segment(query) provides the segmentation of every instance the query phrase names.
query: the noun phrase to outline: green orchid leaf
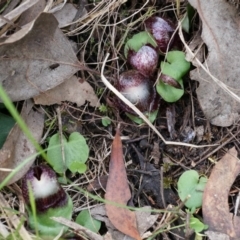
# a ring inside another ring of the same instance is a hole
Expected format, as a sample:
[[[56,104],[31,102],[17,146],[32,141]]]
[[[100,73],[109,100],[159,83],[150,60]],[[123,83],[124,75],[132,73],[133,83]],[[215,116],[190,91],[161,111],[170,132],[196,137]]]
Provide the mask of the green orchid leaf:
[[[178,89],[172,86],[166,84],[161,81],[156,85],[156,87],[157,91],[166,102],[175,102],[179,100],[182,96],[184,94],[184,90],[182,89]],[[183,81],[181,78],[178,82],[182,87],[183,89]]]
[[[102,118],[102,125],[106,127],[110,125],[111,123],[111,119],[108,117],[106,116]]]
[[[183,77],[189,70],[191,65],[190,62],[186,61],[185,59],[185,55],[183,52],[179,51],[171,51],[167,53],[166,58],[167,62],[161,62],[161,69],[162,73],[173,77],[177,80]],[[176,76],[172,76],[171,74],[173,71],[175,75],[177,72],[178,77]]]
[[[206,225],[197,218],[196,218],[192,216],[190,218],[189,224],[190,222],[190,227],[197,233],[203,232],[202,231],[207,229],[209,227]]]
[[[138,124],[139,124],[139,125],[144,123],[143,119],[137,116],[127,113],[125,113],[132,121]],[[153,123],[155,120],[157,116],[158,112],[158,110],[155,111],[150,113],[144,113],[144,115],[148,118],[151,123]]]
[[[62,152],[60,138],[58,133],[54,135],[50,138],[47,154],[49,164],[52,166],[57,173],[64,173],[66,169],[70,167],[73,162],[85,163],[88,158],[89,154],[89,149],[85,139],[80,133],[76,132],[75,132],[70,135],[68,141],[63,135],[63,140],[65,159],[65,163],[63,160],[62,156]]]
[[[180,177],[177,184],[178,188],[178,193],[181,200],[185,201],[189,195],[191,197],[185,202],[185,206],[189,208],[190,209],[197,208],[202,206],[202,201],[203,193],[205,186],[207,182],[207,177],[201,177],[200,179],[198,173],[194,170],[188,170],[183,173]]]
[[[36,214],[37,226],[34,218],[33,213],[28,208],[29,218],[29,225],[31,229],[38,229],[39,232],[41,236],[57,236],[61,231],[66,232],[67,228],[67,227],[51,219],[51,217],[63,217],[70,220],[72,218],[73,208],[73,204],[71,199],[69,195],[68,197],[68,201],[66,205],[61,207],[48,209],[46,212]]]
[[[74,161],[76,162],[72,162],[69,166],[69,170],[74,173],[77,172],[81,173],[85,173],[87,169],[87,167],[85,163],[82,163],[78,161]]]
[[[82,211],[81,211],[77,217],[76,219],[76,223],[77,223],[87,228],[96,233],[98,232],[101,226],[101,222],[100,221],[93,218],[92,217],[87,209]]]
[[[187,11],[185,15],[181,25],[182,25],[183,30],[188,33],[189,33],[189,32],[191,25],[192,19],[195,13],[195,9],[189,4],[187,4],[187,8],[186,9]]]
[[[11,116],[3,114],[4,113],[0,113],[0,149],[1,149],[10,131],[13,127],[15,123],[15,121]]]
[[[160,64],[162,74],[169,76],[175,79],[182,87],[182,89],[179,89],[164,83],[161,79],[161,76],[159,80],[158,78],[158,83],[156,84],[156,88],[158,93],[165,101],[170,102],[175,102],[181,98],[184,93],[184,90],[182,77],[189,71],[190,67],[190,63],[185,60],[185,55],[183,52],[179,51],[171,51],[167,53],[166,58],[167,62],[161,62],[161,66]]]
[[[157,45],[156,41],[155,41],[153,36],[148,32],[147,31],[143,31],[143,32],[138,33],[134,35],[133,36],[131,39],[129,39],[125,45],[124,50],[124,54],[127,59],[127,56],[129,49],[134,50],[136,52],[144,45],[149,44],[155,48]]]

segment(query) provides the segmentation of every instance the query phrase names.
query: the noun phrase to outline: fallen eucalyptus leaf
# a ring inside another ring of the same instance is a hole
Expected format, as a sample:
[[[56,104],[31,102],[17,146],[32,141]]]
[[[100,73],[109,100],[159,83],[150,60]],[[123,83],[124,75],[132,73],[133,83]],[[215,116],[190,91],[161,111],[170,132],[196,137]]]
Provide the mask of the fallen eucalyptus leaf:
[[[62,9],[54,13],[54,15],[58,21],[59,23],[59,28],[63,28],[63,27],[67,26],[72,23],[77,12],[76,6],[75,8],[74,5],[70,3],[66,3]]]
[[[38,2],[40,0],[27,0],[23,2],[17,7],[9,13],[4,16],[4,18],[8,19],[10,21],[15,20],[13,19],[19,16],[25,11],[30,8]],[[3,19],[0,19],[0,27],[1,27],[8,22]]]
[[[33,21],[43,12],[46,5],[46,1],[44,0],[38,0],[38,2],[27,10],[21,14],[21,15],[17,23],[19,27],[20,26],[23,26]]]
[[[197,9],[199,15],[202,21],[202,38],[208,48],[208,54],[204,64],[210,74],[206,73],[201,67],[191,71],[191,78],[198,81],[200,84],[196,91],[200,105],[206,117],[213,124],[219,126],[229,126],[239,119],[240,106],[239,101],[221,88],[225,85],[230,90],[238,96],[240,95],[239,84],[239,80],[240,70],[239,66],[240,58],[240,45],[238,44],[240,40],[239,21],[239,14],[237,14],[237,10],[226,1],[222,0],[201,1],[197,0],[189,0],[189,2],[193,7]],[[220,80],[218,83],[212,79],[211,75]]]
[[[203,196],[203,203],[202,207],[204,222],[206,224],[209,226],[209,231],[227,234],[230,239],[240,239],[240,229],[239,227],[240,223],[240,219],[238,216],[234,216],[230,211],[228,201],[230,188],[239,174],[240,172],[240,162],[237,157],[238,153],[234,146],[233,148],[230,149],[214,167],[205,188]]]
[[[83,81],[75,76],[72,76],[72,77],[56,87],[41,94],[35,97],[34,100],[35,104],[48,105],[59,104],[63,101],[69,101],[75,103],[79,106],[84,105],[85,101],[89,101],[91,106],[95,107],[99,106],[99,102],[97,97],[93,89],[89,83],[85,81]]]
[[[120,136],[119,130],[118,128],[115,137],[113,141],[111,152],[111,158],[109,166],[109,174],[106,189],[105,199],[111,203],[106,203],[106,212],[108,217],[110,221],[114,226],[117,229],[123,233],[137,240],[141,239],[137,226],[136,217],[135,212],[131,211],[127,208],[127,203],[131,197],[131,193],[129,188],[125,166],[123,158],[122,142]],[[119,204],[123,206],[117,206],[113,204]]]
[[[69,41],[58,27],[58,22],[52,14],[42,13],[35,21],[26,25],[20,30],[8,38],[4,43],[0,44],[0,82],[11,99],[13,101],[17,101],[31,98],[62,83],[64,80],[69,78],[82,67],[81,66],[77,59]]]
[[[128,240],[133,240],[133,238],[124,234],[123,233],[116,230],[116,229],[109,220],[106,214],[106,210],[104,206],[100,205],[90,209],[90,212],[92,216],[100,221],[105,222],[106,225],[109,232],[112,236],[114,240],[123,240],[121,239]],[[159,216],[158,214],[152,215],[151,212],[151,208],[150,206],[146,206],[142,208],[141,208],[137,211],[136,212],[136,218],[139,231],[139,232],[141,236],[155,223]]]

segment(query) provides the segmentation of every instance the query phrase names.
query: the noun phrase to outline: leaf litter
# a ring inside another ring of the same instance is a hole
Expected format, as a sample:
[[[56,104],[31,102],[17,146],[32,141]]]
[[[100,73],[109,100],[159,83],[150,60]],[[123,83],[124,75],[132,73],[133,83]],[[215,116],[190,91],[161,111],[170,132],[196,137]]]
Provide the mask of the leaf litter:
[[[122,65],[121,52],[118,51],[126,36],[122,31],[122,28],[127,29],[131,35],[132,28],[139,25],[140,21],[134,22],[135,17],[135,13],[138,17],[137,12],[142,10],[135,11],[134,7],[140,7],[139,3],[132,3],[129,12],[133,10],[134,14],[131,16],[131,20],[126,19],[124,14],[124,21],[122,21],[122,15],[120,21],[118,22],[119,18],[107,19],[104,14],[108,14],[111,16],[113,9],[116,14],[120,13],[120,6],[126,2],[124,1],[104,3],[106,2],[102,1],[91,9],[94,10],[83,16],[75,22],[68,28],[63,29],[64,33],[73,36],[80,33],[80,42],[78,51],[79,55],[77,60],[76,55],[71,48],[64,49],[64,54],[61,50],[62,46],[59,42],[52,52],[52,56],[47,55],[46,50],[44,53],[44,58],[39,61],[38,57],[32,55],[29,57],[27,52],[21,51],[26,56],[23,66],[23,72],[21,69],[13,68],[4,65],[9,73],[5,75],[5,76],[9,86],[16,84],[11,82],[17,75],[21,77],[18,79],[23,79],[21,85],[14,89],[17,95],[26,87],[25,92],[20,94],[21,98],[17,97],[16,99],[27,99],[31,97],[35,98],[35,104],[40,104],[40,102],[36,102],[37,95],[42,94],[41,101],[45,101],[50,107],[44,107],[48,117],[45,127],[47,127],[48,134],[56,130],[57,127],[54,124],[54,128],[48,127],[49,120],[52,120],[52,110],[55,108],[50,105],[56,104],[60,104],[69,114],[73,113],[67,108],[73,108],[78,112],[77,116],[71,116],[73,120],[78,121],[81,126],[78,130],[87,138],[87,142],[89,143],[91,155],[89,159],[86,163],[88,165],[89,169],[84,175],[74,174],[70,176],[76,181],[78,185],[84,188],[89,184],[89,190],[94,191],[102,197],[106,186],[106,181],[110,181],[107,177],[108,167],[108,162],[106,162],[110,153],[109,146],[111,145],[112,133],[119,121],[123,121],[124,127],[123,132],[131,141],[135,141],[134,146],[138,144],[138,138],[144,138],[144,134],[147,135],[147,141],[151,146],[153,143],[156,149],[161,149],[161,155],[159,151],[155,154],[149,150],[153,148],[146,148],[141,154],[138,147],[134,155],[138,155],[138,159],[134,159],[127,154],[123,156],[126,160],[126,164],[124,166],[125,176],[126,174],[126,170],[132,170],[128,172],[129,178],[125,178],[125,186],[127,186],[128,192],[125,197],[122,204],[126,206],[131,203],[132,205],[132,200],[135,200],[134,204],[139,206],[139,210],[135,212],[135,220],[140,236],[145,237],[150,235],[143,235],[150,227],[149,234],[156,230],[156,226],[151,225],[158,220],[157,227],[164,230],[155,238],[159,239],[165,236],[166,240],[170,234],[175,239],[169,232],[172,226],[176,227],[175,223],[172,225],[166,216],[168,215],[173,216],[174,214],[170,211],[165,214],[149,214],[153,210],[148,206],[147,212],[152,218],[151,223],[148,224],[148,218],[146,215],[139,221],[138,213],[142,211],[140,206],[154,204],[157,197],[159,203],[161,198],[159,191],[162,189],[159,186],[162,180],[160,174],[161,174],[160,169],[165,168],[164,159],[169,159],[173,163],[168,165],[168,172],[164,172],[164,176],[170,176],[174,178],[170,185],[176,186],[174,182],[179,175],[179,173],[189,168],[196,168],[196,170],[202,173],[206,173],[206,165],[202,164],[208,162],[209,164],[208,158],[213,159],[219,155],[219,150],[225,146],[228,148],[232,147],[233,139],[238,139],[238,130],[236,126],[229,129],[217,128],[217,131],[205,118],[196,102],[197,102],[196,97],[193,92],[195,91],[196,84],[192,83],[191,84],[192,89],[188,87],[186,95],[191,95],[191,98],[184,98],[175,104],[175,112],[173,117],[171,120],[171,116],[166,119],[166,110],[172,107],[161,102],[160,112],[155,125],[157,130],[162,133],[166,140],[173,138],[181,142],[182,137],[181,132],[187,138],[186,142],[192,142],[200,145],[205,143],[206,135],[207,131],[212,136],[208,142],[219,143],[220,147],[210,147],[205,150],[197,150],[194,148],[188,148],[176,146],[165,146],[159,138],[148,130],[146,130],[146,125],[138,126],[137,127],[124,119],[121,112],[116,114],[117,116],[115,120],[115,110],[111,109],[104,113],[106,116],[98,112],[98,100],[94,92],[98,92],[97,96],[101,96],[101,103],[107,103],[111,102],[111,94],[107,93],[105,89],[103,90],[104,86],[99,79],[99,74],[96,73],[97,77],[91,75],[91,71],[89,72],[91,84],[90,86],[85,79],[81,85],[87,84],[86,89],[81,89],[77,81],[80,79],[84,79],[89,74],[82,71],[80,74],[78,70],[85,69],[82,64],[95,62],[96,69],[100,69],[103,61],[108,51],[112,52],[112,57],[111,61],[108,61],[104,73],[108,76],[111,81],[114,81],[118,73],[118,69],[127,68],[127,65]],[[43,29],[42,23],[44,22],[46,27],[48,23],[47,18],[51,20],[55,23],[55,19],[44,13],[41,14],[43,8],[42,4],[37,13],[28,21],[27,17],[31,11],[31,8],[22,15],[23,19],[20,26],[23,26],[23,35],[19,36],[21,32],[16,32],[15,34],[7,36],[10,41],[13,36],[12,43],[7,40],[1,42],[0,49],[4,46],[12,47],[15,44],[20,46],[20,42],[24,48],[28,50],[28,44],[24,45],[22,42],[27,39],[31,39],[30,35],[36,30],[36,24],[44,16],[46,16],[46,21],[38,24]],[[85,231],[90,239],[107,239],[107,237],[114,239],[131,239],[130,237],[119,231],[112,225],[104,207],[102,207],[104,212],[102,214],[91,212],[94,217],[98,218],[105,217],[101,220],[105,222],[107,229],[107,234],[103,237],[99,234],[92,235],[88,230],[77,226],[74,222],[64,222],[78,233]],[[93,202],[81,196],[80,192],[75,193],[70,193],[73,195],[73,199],[79,199],[74,203],[77,208],[89,208],[95,209],[90,206]],[[146,185],[142,189],[137,185],[132,188],[129,195],[129,189],[128,180],[132,187],[132,185],[135,175],[142,177],[142,186]],[[71,20],[67,20],[63,25],[53,24],[51,22],[50,26],[53,31],[52,34],[48,33],[45,34],[52,36],[54,32],[58,32],[60,27],[68,25]],[[108,116],[112,120],[110,124],[104,128],[101,124],[101,118]],[[152,176],[144,174],[135,174],[134,170],[145,171],[146,169],[146,165],[149,172],[157,172],[157,174],[152,174]],[[61,33],[58,40],[53,37],[48,41],[58,41],[63,38],[67,42],[67,46],[70,46],[69,40]],[[68,77],[62,77],[66,73],[59,72],[59,68],[69,67]],[[62,13],[66,4],[61,11],[57,6],[53,8],[55,16]],[[127,151],[134,151],[131,144],[125,143],[124,147]],[[186,105],[191,107],[188,115],[187,113],[184,121],[180,118],[186,113]],[[14,67],[18,65],[13,57],[14,62],[9,59],[5,60]],[[37,51],[43,51],[38,41],[35,45]],[[42,78],[49,75],[50,72],[52,78],[45,82]],[[41,37],[37,38],[43,34],[39,33],[39,35],[35,35],[31,37],[42,41]],[[82,1],[84,9],[89,9],[88,3]],[[154,164],[150,163],[153,160],[150,158],[148,159],[150,152],[154,157]],[[150,200],[148,204],[144,200],[143,195],[146,195]],[[34,82],[35,85],[30,86],[36,76],[40,82]],[[14,90],[8,91],[14,101]],[[18,58],[18,60],[24,60],[24,58],[20,58],[16,55],[9,55],[9,56]],[[89,40],[86,40],[88,32],[86,32],[91,29]],[[150,190],[152,186],[152,194],[146,191],[148,185]],[[53,80],[56,82],[50,86],[45,86]],[[232,120],[230,117],[224,124],[229,124]],[[141,223],[145,224],[145,229],[142,231]],[[115,56],[120,56],[120,61],[115,60]],[[46,10],[51,8],[51,7],[48,1]],[[11,53],[17,54],[17,47]],[[26,26],[22,25],[29,23],[29,21],[35,21]],[[32,69],[37,68],[37,75]],[[70,192],[73,185],[69,185],[69,190]],[[57,81],[55,80],[59,77],[59,73],[61,80]],[[111,48],[107,47],[109,40]],[[194,140],[194,137],[192,133],[196,133],[196,137]],[[117,37],[122,34],[120,41]],[[141,17],[146,17],[144,9],[144,13]],[[39,88],[41,84],[43,84],[43,88]],[[192,132],[186,132],[188,128]],[[58,25],[55,30],[53,26]],[[170,8],[168,12],[173,12]],[[74,10],[72,15],[74,15],[76,11]],[[63,55],[58,55],[59,51]],[[75,83],[70,83],[74,79]],[[91,181],[94,177],[96,181]],[[176,202],[172,205],[177,206]],[[115,208],[119,207],[112,204]],[[65,5],[59,4],[59,7]],[[114,41],[119,41],[119,43],[115,43]],[[91,104],[85,104],[86,101]],[[183,238],[185,236],[182,230]],[[53,47],[49,46],[48,50]],[[79,59],[81,59],[81,64],[78,60]],[[62,89],[65,84],[66,88]],[[186,224],[183,220],[181,223]],[[109,21],[107,25],[105,21]],[[90,87],[94,84],[94,88]],[[46,133],[45,137],[49,137]],[[145,184],[149,181],[149,185]],[[139,187],[139,189],[135,189],[135,187]],[[141,213],[145,213],[144,209]],[[28,88],[31,91],[28,93]],[[153,194],[154,189],[156,194]],[[198,135],[198,128],[200,132]],[[84,104],[85,106],[79,107]],[[91,108],[92,105],[95,109]],[[161,15],[161,9],[159,13]],[[119,44],[118,46],[113,44]],[[29,49],[32,49],[31,45]],[[31,73],[29,78],[29,72]],[[56,74],[52,74],[53,71]],[[93,77],[93,81],[92,81],[91,77]],[[73,93],[73,87],[75,91]],[[70,101],[67,103],[64,101]],[[138,169],[132,169],[133,167]],[[33,8],[38,5],[36,4]],[[43,35],[48,39],[47,36]],[[53,60],[52,62],[48,59]],[[77,104],[78,108],[75,107]],[[205,110],[204,107],[200,106]],[[148,4],[147,2],[143,4]],[[148,11],[146,7],[146,12]],[[228,114],[228,109],[226,111]],[[211,121],[210,118],[207,119]]]
[[[69,42],[69,41],[58,27],[58,23],[51,13],[42,13],[34,22],[29,24],[11,36],[0,45],[0,70],[1,74],[0,78],[0,82],[10,97],[12,101],[16,101],[28,99],[59,85],[65,80],[71,77],[75,73],[82,68]],[[51,68],[54,64],[55,68]]]
[[[60,104],[65,101],[67,101],[78,104],[76,105],[79,106],[84,105],[86,100],[89,102],[91,106],[95,107],[99,106],[99,101],[93,89],[90,84],[86,81],[80,79],[75,76],[72,76],[72,77],[66,80],[61,84],[56,87],[41,94],[35,97],[34,96],[34,100],[35,104],[47,105]]]
[[[209,226],[208,230],[213,232],[226,234],[232,239],[240,239],[240,231],[239,226],[240,222],[240,218],[230,213],[228,201],[229,193],[230,189],[236,178],[240,172],[240,162],[237,156],[237,152],[235,146],[229,150],[215,166],[212,171],[203,194],[203,205],[202,207],[203,211],[203,215],[205,223]]]
[[[219,126],[230,126],[239,118],[240,106],[240,101],[239,97],[240,93],[239,86],[239,77],[240,72],[239,68],[240,54],[240,47],[238,43],[240,41],[239,22],[239,16],[236,9],[230,5],[227,1],[210,1],[210,2],[194,0],[189,0],[189,3],[196,8],[202,21],[202,38],[208,48],[208,55],[203,65],[207,68],[208,72],[200,67],[191,72],[191,78],[198,81],[200,84],[196,91],[198,96],[198,99],[206,117],[207,117],[212,124]],[[218,81],[214,80],[212,76],[220,80]],[[232,96],[235,94],[236,97]]]

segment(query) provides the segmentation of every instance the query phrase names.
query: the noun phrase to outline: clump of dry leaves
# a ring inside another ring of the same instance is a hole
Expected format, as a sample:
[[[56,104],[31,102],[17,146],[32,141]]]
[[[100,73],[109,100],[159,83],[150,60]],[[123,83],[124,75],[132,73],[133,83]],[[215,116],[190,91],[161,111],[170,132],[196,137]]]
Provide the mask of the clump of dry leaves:
[[[235,216],[232,224],[232,211],[236,216],[238,212],[234,198],[229,202],[227,197],[237,195],[239,187],[239,127],[240,100],[239,79],[240,34],[239,29],[239,10],[226,0],[199,1],[195,0],[183,1],[129,1],[125,0],[95,1],[88,0],[64,1],[41,0],[9,1],[3,0],[0,5],[0,83],[10,98],[35,139],[45,150],[48,145],[48,139],[59,130],[66,135],[76,131],[81,133],[87,140],[90,151],[88,162],[88,170],[83,174],[66,172],[65,177],[71,181],[62,185],[72,198],[74,206],[74,212],[72,221],[61,218],[54,218],[70,228],[64,239],[157,239],[192,239],[194,232],[189,226],[188,215],[179,199],[176,189],[176,183],[180,175],[187,169],[194,169],[209,178],[203,200],[203,221],[210,226],[207,233],[200,239],[239,239],[239,230],[233,225],[240,220]],[[169,104],[161,101],[158,115],[154,124],[147,122],[139,126],[129,120],[116,106],[116,98],[121,97],[112,87],[121,72],[129,68],[123,53],[124,44],[136,31],[144,30],[143,21],[154,15],[164,16],[175,23],[181,40],[179,44],[194,68],[185,80],[185,94],[177,103]],[[33,164],[39,164],[46,161],[38,156],[34,145],[16,124],[9,133],[0,151],[0,182],[4,181],[10,172],[28,159],[27,163],[7,182],[1,185],[0,200],[0,239],[14,236],[18,239],[35,239],[36,235],[27,225],[26,208],[22,197],[20,180]],[[76,216],[82,209],[88,209],[92,217],[105,223],[97,234],[75,222]],[[193,13],[189,33],[183,33],[181,22],[187,15],[191,4]],[[0,108],[0,121],[2,112]]]

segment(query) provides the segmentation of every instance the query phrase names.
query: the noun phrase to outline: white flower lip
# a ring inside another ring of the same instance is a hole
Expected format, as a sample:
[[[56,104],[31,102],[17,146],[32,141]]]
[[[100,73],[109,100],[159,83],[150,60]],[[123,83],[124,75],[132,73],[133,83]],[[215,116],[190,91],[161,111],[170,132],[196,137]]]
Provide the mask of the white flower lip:
[[[140,84],[137,86],[133,86],[126,88],[125,88],[123,92],[121,92],[131,103],[136,104],[140,101],[143,101],[148,98],[150,94],[148,89],[146,85],[147,84]]]
[[[59,185],[57,181],[56,177],[53,177],[49,176],[48,172],[44,171],[41,174],[40,179],[38,179],[34,176],[35,177],[31,180],[31,184],[33,192],[35,199],[44,198],[45,198],[54,194],[59,190]]]

